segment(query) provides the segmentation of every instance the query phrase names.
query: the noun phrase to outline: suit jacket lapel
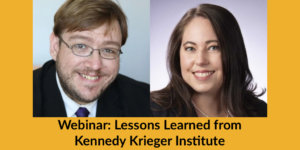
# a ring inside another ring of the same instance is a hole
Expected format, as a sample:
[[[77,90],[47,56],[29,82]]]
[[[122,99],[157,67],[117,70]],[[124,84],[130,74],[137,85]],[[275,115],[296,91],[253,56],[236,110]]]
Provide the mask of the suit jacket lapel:
[[[50,61],[48,65],[49,65],[49,67],[45,67],[44,73],[44,77],[42,82],[45,82],[41,85],[43,85],[42,89],[44,102],[43,103],[43,112],[44,116],[61,117],[67,117],[65,108],[60,91],[59,91],[56,79],[56,74],[55,63],[54,61]]]
[[[124,116],[124,111],[122,102],[120,96],[119,98],[118,85],[116,79],[104,92],[100,97],[98,101],[97,110],[96,116],[98,117],[102,116],[109,117]]]

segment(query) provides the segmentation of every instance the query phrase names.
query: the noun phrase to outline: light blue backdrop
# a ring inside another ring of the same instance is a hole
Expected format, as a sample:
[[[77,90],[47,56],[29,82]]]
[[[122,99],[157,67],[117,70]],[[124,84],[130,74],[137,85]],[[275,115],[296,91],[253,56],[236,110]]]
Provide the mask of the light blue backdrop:
[[[121,55],[120,68],[120,73],[121,73],[137,80],[149,83],[150,66],[149,53],[149,47],[150,49],[149,40],[150,36],[149,32],[150,26],[150,0],[115,0],[121,7],[126,15],[128,20],[129,34],[126,44],[122,47],[122,51],[125,52]],[[51,59],[49,52],[49,37],[52,31],[54,14],[58,9],[66,0],[33,0],[33,65],[40,66],[44,64],[47,61]]]

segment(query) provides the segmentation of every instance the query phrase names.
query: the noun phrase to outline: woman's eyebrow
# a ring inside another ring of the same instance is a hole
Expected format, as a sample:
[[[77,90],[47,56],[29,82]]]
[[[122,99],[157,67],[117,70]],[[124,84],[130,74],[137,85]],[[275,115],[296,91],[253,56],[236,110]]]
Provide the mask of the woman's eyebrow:
[[[196,43],[191,41],[185,41],[187,42],[183,43],[183,47],[184,46],[188,44],[196,45]]]
[[[183,47],[184,46],[188,44],[196,45],[196,43],[191,41],[187,41],[183,43]],[[215,42],[219,43],[219,41],[217,40],[209,40],[204,42],[207,44]]]
[[[214,42],[220,43],[219,42],[218,40],[209,40],[204,43],[208,44]]]

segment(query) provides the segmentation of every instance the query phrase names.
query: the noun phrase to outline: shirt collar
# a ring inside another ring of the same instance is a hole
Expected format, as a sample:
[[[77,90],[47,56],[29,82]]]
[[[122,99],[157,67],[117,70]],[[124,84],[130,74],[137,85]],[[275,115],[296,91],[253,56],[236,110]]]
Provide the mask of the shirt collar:
[[[67,117],[76,117],[76,115],[75,114],[79,107],[83,107],[87,108],[90,113],[88,117],[96,117],[96,112],[97,104],[98,100],[95,100],[90,103],[83,105],[81,105],[72,100],[69,96],[68,97],[62,88],[60,83],[59,80],[57,72],[56,73],[56,78],[57,84],[63,100],[65,107],[67,115]]]

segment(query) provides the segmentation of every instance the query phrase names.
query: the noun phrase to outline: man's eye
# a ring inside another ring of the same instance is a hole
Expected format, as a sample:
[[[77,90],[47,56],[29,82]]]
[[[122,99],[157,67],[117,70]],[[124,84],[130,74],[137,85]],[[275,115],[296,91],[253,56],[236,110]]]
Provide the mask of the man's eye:
[[[84,44],[76,44],[73,46],[77,49],[86,49],[88,47]]]
[[[186,47],[185,50],[188,51],[194,51],[196,49],[193,47]]]
[[[111,49],[103,49],[103,52],[107,53],[111,53],[111,54],[115,53],[115,51]]]
[[[219,50],[219,46],[211,46],[207,49],[210,50]]]

